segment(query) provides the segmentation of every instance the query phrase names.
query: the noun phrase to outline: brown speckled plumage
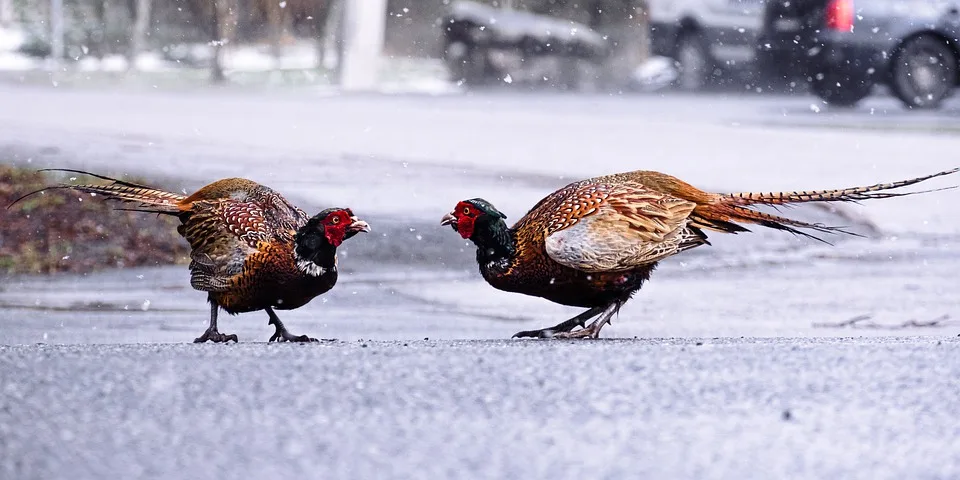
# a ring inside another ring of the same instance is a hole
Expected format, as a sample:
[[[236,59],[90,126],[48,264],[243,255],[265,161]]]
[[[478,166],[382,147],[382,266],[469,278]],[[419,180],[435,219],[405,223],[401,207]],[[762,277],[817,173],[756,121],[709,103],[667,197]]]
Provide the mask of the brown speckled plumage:
[[[894,183],[845,189],[804,192],[719,194],[702,191],[674,177],[654,171],[635,171],[591,178],[569,184],[542,199],[510,229],[504,221],[505,216],[485,200],[477,198],[460,202],[442,221],[476,244],[480,273],[491,286],[501,290],[541,297],[560,304],[588,308],[586,312],[553,328],[519,333],[515,336],[596,337],[604,324],[649,278],[660,260],[707,243],[706,230],[735,233],[748,231],[741,223],[752,223],[817,239],[800,229],[823,233],[849,233],[834,227],[808,223],[752,210],[749,205],[860,200],[901,196],[910,193],[892,193],[888,190],[918,183],[931,178],[954,173],[954,170]],[[585,319],[600,317],[585,328]]]
[[[329,290],[336,283],[336,270],[331,268],[330,274],[317,277],[306,276],[299,271],[294,260],[294,238],[296,231],[307,223],[309,217],[273,190],[245,179],[224,179],[204,187],[178,204],[182,225],[177,229],[191,245],[193,261],[190,266],[193,288],[210,292],[212,299],[226,311],[231,314],[259,310],[269,307],[280,309],[298,308],[314,297]]]
[[[163,191],[85,172],[77,172],[111,181],[103,185],[64,185],[54,188],[69,188],[135,204],[134,210],[177,216],[181,223],[177,230],[191,245],[191,284],[195,289],[207,292],[212,308],[210,329],[196,341],[236,339],[235,335],[221,335],[217,330],[216,315],[218,306],[230,314],[266,310],[277,330],[271,340],[308,341],[308,337],[290,335],[272,310],[296,309],[333,288],[337,280],[336,246],[361,231],[369,231],[369,226],[355,217],[349,208],[328,208],[312,218],[272,189],[247,179],[231,178],[216,181],[187,196]]]

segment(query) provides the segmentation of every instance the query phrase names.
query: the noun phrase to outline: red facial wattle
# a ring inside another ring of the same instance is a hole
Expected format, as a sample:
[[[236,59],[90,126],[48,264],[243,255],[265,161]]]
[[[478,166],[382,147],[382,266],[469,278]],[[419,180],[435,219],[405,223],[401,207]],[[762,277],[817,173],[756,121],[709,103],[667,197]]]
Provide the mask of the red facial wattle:
[[[327,225],[324,230],[325,236],[327,240],[331,245],[335,247],[339,247],[342,243],[344,239],[345,235],[345,228],[339,228],[339,225]]]
[[[465,239],[469,239],[472,235],[474,230],[475,222],[475,217],[466,215],[459,215],[457,219],[456,228],[458,233]]]
[[[333,247],[339,247],[345,239],[346,231],[351,222],[349,215],[342,212],[335,212],[328,217],[324,223],[324,233],[327,240]]]

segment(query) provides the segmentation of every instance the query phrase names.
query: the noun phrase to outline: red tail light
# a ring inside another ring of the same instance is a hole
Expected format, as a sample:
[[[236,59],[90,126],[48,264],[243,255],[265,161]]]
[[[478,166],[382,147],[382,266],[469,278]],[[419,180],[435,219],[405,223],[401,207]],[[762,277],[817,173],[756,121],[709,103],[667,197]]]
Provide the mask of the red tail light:
[[[854,23],[854,0],[829,0],[826,11],[826,28],[832,30],[843,31],[848,32],[852,30]]]

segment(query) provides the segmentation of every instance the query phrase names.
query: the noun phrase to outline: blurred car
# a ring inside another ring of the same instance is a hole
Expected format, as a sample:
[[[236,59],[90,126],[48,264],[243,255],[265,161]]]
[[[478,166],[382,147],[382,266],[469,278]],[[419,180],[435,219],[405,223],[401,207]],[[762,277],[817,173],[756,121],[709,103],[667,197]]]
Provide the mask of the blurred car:
[[[568,20],[529,12],[495,7],[467,0],[452,1],[441,21],[442,49],[441,56],[454,79],[470,86],[509,83],[538,82],[542,79],[574,88],[579,80],[562,61],[558,71],[545,72],[537,69],[543,65],[537,60],[547,58],[574,61],[600,62],[608,55],[610,47],[603,36],[586,25]]]
[[[674,58],[678,72],[677,87],[697,91],[728,70],[748,71],[755,76],[766,74],[782,79],[805,78],[814,93],[829,104],[851,107],[870,94],[876,84],[885,84],[909,108],[936,108],[950,94],[960,78],[958,74],[960,15],[957,1],[933,0],[693,0],[650,0],[650,15],[654,53]]]
[[[801,71],[780,71],[781,67],[793,67],[793,62],[783,60],[795,56],[798,46],[777,42],[778,51],[764,40],[765,28],[766,0],[648,0],[652,54],[674,58],[677,71],[676,88],[693,91],[737,77],[747,80],[756,79],[768,72],[780,78],[797,75]]]
[[[960,9],[955,1],[933,0],[777,0],[768,6],[767,14],[769,42],[778,45],[789,43],[800,45],[807,53],[803,63],[813,92],[829,104],[851,106],[868,96],[876,84],[883,84],[909,108],[936,108],[951,93],[960,79],[958,72],[960,20]]]

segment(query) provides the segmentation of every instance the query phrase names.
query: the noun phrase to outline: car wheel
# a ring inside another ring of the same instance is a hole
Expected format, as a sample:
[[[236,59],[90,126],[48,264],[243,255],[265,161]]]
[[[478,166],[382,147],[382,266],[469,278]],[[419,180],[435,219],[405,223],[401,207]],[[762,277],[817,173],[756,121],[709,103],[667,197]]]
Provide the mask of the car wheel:
[[[922,35],[906,41],[896,52],[891,62],[891,90],[908,108],[936,108],[949,95],[957,80],[957,60],[952,49],[944,40],[928,35]]]
[[[699,36],[694,32],[682,33],[677,44],[675,58],[677,69],[677,78],[674,83],[678,89],[685,91],[695,91],[703,89],[706,85],[712,69],[711,64],[705,45]]]
[[[452,41],[447,43],[443,49],[443,60],[453,80],[460,82],[467,82],[470,75],[468,62],[472,53],[470,48],[466,43],[459,41]]]
[[[868,78],[857,78],[853,76],[825,73],[821,72],[814,75],[810,84],[812,90],[818,97],[829,105],[843,107],[852,107],[871,93],[874,82]]]

